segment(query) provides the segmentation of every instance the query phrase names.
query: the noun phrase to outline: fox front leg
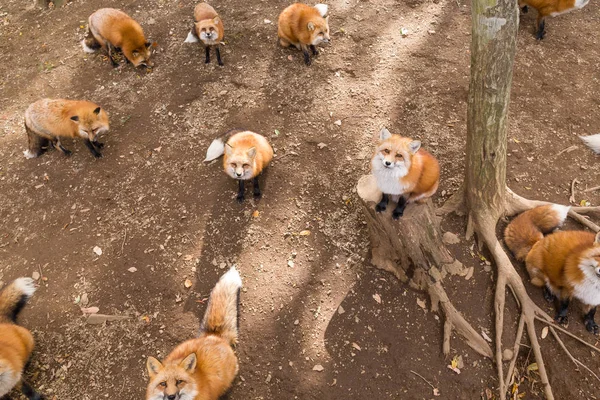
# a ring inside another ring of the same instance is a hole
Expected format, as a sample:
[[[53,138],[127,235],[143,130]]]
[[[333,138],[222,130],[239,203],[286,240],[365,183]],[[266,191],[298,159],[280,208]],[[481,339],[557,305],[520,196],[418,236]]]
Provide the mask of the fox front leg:
[[[210,63],[210,46],[206,46],[205,49],[205,62],[206,64]]]
[[[22,380],[21,383],[21,392],[26,396],[28,400],[44,400],[47,398],[34,390],[26,381]]]
[[[301,45],[301,49],[303,53],[304,57],[304,61],[307,66],[310,66],[311,64],[311,58],[308,49],[309,48],[305,45]]]
[[[216,55],[218,64],[219,66],[223,66],[224,65],[221,59],[220,50],[220,49],[219,45],[216,45],[215,48]]]
[[[56,140],[52,142],[53,146],[57,149],[61,151],[65,156],[69,156],[73,153],[72,152],[61,145],[60,139],[57,138]]]
[[[555,321],[559,324],[564,325],[568,324],[568,318],[567,314],[569,303],[570,302],[569,298],[565,298],[567,299],[560,299],[558,308],[557,313],[555,317]]]
[[[89,139],[85,139],[84,142],[86,146],[94,156],[94,157],[99,158],[103,157],[102,156],[102,154],[96,149],[94,145]]]
[[[113,56],[113,52],[117,51],[116,50],[112,44],[110,42],[106,41],[107,48],[108,52],[108,56],[110,60],[113,67],[114,68],[118,67],[120,65],[114,60]]]
[[[407,204],[407,200],[404,196],[400,196],[396,207],[393,211],[392,216],[395,220],[399,219],[403,214]]]
[[[591,333],[595,335],[599,334],[599,326],[595,322],[594,318],[596,310],[596,307],[592,307],[588,313],[584,315],[584,323],[587,330]]]
[[[319,54],[318,50],[315,45],[310,45],[311,53],[312,51],[313,56],[315,56]]]
[[[258,177],[255,177],[253,180],[253,194],[255,198],[261,197],[261,193],[259,185]]]
[[[386,210],[389,200],[389,196],[383,192],[381,201],[377,204],[375,208],[376,212],[382,212]]]
[[[244,198],[244,182],[243,180],[239,180],[239,187],[238,194],[236,198],[239,203],[243,202]]]

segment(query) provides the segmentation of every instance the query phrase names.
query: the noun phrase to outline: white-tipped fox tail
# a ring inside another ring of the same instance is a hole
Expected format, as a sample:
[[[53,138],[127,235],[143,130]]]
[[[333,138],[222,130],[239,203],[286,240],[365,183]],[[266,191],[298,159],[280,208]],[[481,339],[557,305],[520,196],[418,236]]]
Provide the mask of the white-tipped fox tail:
[[[190,30],[190,31],[187,36],[187,37],[184,42],[185,43],[194,43],[199,42],[199,38]]]
[[[206,155],[206,159],[205,157],[204,162],[208,162],[218,158],[224,154],[225,148],[225,143],[223,139],[222,138],[218,138],[218,139],[213,140],[208,149]]]
[[[597,154],[600,154],[600,134],[594,134],[596,135],[586,136],[580,136],[580,137],[589,148]]]
[[[324,4],[318,4],[313,7],[316,8],[318,10],[322,17],[324,17],[327,15],[328,9],[328,5]]]

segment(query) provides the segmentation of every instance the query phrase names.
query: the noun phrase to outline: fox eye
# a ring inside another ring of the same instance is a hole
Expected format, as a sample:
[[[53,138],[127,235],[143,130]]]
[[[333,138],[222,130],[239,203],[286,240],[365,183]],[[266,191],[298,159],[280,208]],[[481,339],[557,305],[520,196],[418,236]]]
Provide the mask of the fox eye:
[[[201,30],[202,32],[206,32],[206,28],[202,28]]]
[[[403,155],[401,154],[396,154],[396,158],[402,159],[403,157]]]
[[[243,168],[248,168],[251,166],[248,164],[243,164]]]
[[[237,165],[235,163],[231,163],[231,167],[235,169],[236,167],[237,169]]]
[[[389,155],[390,154],[390,150],[388,149],[384,149],[383,152],[384,154]]]
[[[176,385],[178,386],[183,383],[185,382],[182,380],[176,380]]]
[[[167,382],[166,381],[160,382],[159,386],[160,385],[162,387],[167,387]]]

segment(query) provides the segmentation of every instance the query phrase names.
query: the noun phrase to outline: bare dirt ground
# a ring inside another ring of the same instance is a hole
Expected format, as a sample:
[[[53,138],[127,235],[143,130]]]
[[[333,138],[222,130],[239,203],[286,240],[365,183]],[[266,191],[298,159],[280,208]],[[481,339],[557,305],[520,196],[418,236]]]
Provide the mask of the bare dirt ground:
[[[34,385],[53,399],[144,398],[146,356],[164,356],[178,343],[195,335],[208,293],[225,268],[236,263],[244,279],[241,309],[240,372],[228,399],[431,399],[433,389],[412,371],[423,376],[448,399],[487,399],[486,390],[497,390],[493,363],[474,354],[456,337],[452,343],[452,356],[462,356],[464,364],[460,376],[446,367],[451,362],[441,355],[442,321],[416,304],[426,297],[369,266],[367,234],[353,188],[360,176],[368,171],[375,135],[385,125],[393,132],[417,138],[440,159],[443,175],[435,203],[440,204],[458,189],[463,173],[469,67],[470,9],[466,1],[336,0],[330,3],[332,41],[310,67],[303,66],[301,53],[277,46],[275,20],[287,2],[268,0],[250,3],[228,0],[213,3],[225,22],[224,68],[204,64],[201,47],[184,43],[194,6],[193,1],[74,1],[57,10],[39,11],[29,1],[3,0],[0,9],[0,278],[5,283],[19,276],[42,273],[41,286],[20,321],[33,330],[38,345],[28,375]],[[600,182],[600,159],[582,146],[576,135],[599,133],[600,6],[593,2],[583,10],[549,20],[546,40],[537,43],[533,38],[534,10],[521,18],[510,115],[509,182],[514,191],[527,197],[568,204],[571,180],[578,178],[576,199],[600,204],[600,192],[582,192]],[[103,158],[95,161],[81,142],[64,143],[75,152],[69,159],[53,150],[33,161],[23,158],[26,141],[22,120],[26,105],[42,97],[89,99],[107,109],[112,123]],[[219,162],[203,166],[203,154],[213,138],[233,127],[244,127],[267,135],[276,149],[276,159],[262,179],[264,197],[259,201],[235,202],[236,184],[221,171]],[[115,70],[102,55],[84,55],[79,44],[86,31],[87,18],[97,7],[120,7],[140,22],[149,38],[158,43],[151,74],[127,65]],[[494,271],[465,239],[451,248],[464,264],[476,267],[472,279],[448,278],[445,284],[455,304],[476,328],[492,337]],[[557,399],[597,398],[600,383],[585,372],[577,372],[549,337],[542,341]],[[524,378],[517,392],[533,399],[541,396],[536,372],[526,370],[533,360],[524,346],[517,373]],[[90,326],[80,311],[82,301],[106,314],[131,316],[126,320]],[[570,342],[574,355],[600,374],[598,356]],[[582,326],[579,306],[572,306],[570,330],[596,343]],[[455,215],[443,221],[443,229],[462,235],[465,221]],[[536,301],[552,311],[536,288],[529,288]],[[193,279],[193,288],[184,288],[185,279]]]

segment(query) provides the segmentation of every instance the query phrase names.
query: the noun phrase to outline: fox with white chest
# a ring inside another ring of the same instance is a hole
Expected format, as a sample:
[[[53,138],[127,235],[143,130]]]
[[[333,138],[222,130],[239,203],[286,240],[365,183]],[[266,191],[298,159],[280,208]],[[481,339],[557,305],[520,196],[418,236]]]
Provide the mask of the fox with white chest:
[[[380,133],[380,141],[372,161],[372,173],[376,179],[378,188],[382,191],[382,199],[376,206],[376,211],[381,212],[386,210],[389,200],[389,196],[399,196],[397,205],[392,214],[393,218],[397,219],[402,216],[407,205],[414,202],[423,203],[435,193],[438,187],[440,170],[438,162],[433,155],[421,148],[421,142],[397,135],[392,135],[387,129],[383,128]]]

